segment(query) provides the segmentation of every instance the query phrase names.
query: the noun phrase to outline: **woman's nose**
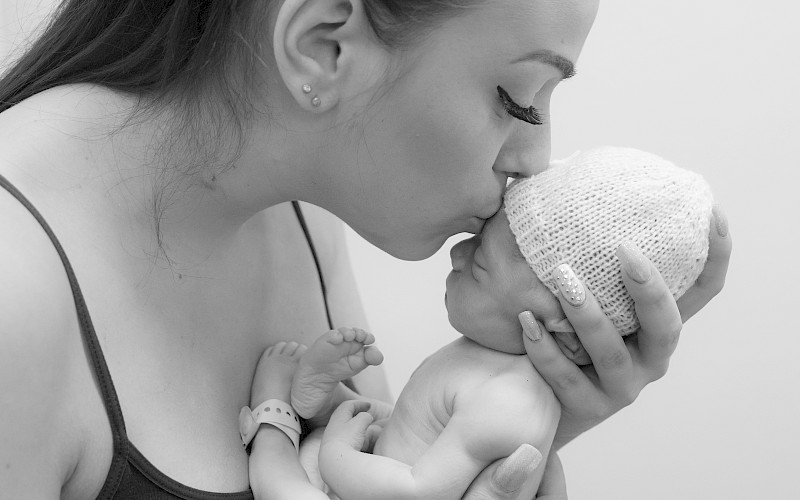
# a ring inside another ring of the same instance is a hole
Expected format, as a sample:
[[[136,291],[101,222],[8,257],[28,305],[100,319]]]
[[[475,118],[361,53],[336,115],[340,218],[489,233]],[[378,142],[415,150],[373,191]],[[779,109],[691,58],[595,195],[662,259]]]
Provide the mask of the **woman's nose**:
[[[526,125],[528,129],[524,128],[508,141],[501,150],[495,163],[495,170],[500,171],[511,177],[526,177],[538,174],[544,171],[549,165],[551,152],[550,137],[550,130],[548,124],[536,125],[537,129],[533,134],[530,130],[531,125]]]
[[[453,246],[450,251],[450,256],[453,269],[458,271],[464,269],[468,262],[470,256],[476,247],[480,237],[478,234],[472,237],[462,241]]]

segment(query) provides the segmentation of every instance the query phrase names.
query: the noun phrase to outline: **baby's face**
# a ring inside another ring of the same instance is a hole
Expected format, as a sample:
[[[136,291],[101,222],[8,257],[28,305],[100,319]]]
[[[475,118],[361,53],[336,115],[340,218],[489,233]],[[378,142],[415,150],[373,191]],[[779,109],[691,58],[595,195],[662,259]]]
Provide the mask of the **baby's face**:
[[[520,252],[514,236],[509,227],[505,213],[502,209],[486,222],[481,233],[455,245],[450,252],[453,269],[446,281],[446,304],[450,323],[463,335],[487,347],[505,352],[520,354],[525,353],[518,316],[520,312],[528,310],[551,331],[557,331],[567,322],[559,303],[553,295],[538,279]]]

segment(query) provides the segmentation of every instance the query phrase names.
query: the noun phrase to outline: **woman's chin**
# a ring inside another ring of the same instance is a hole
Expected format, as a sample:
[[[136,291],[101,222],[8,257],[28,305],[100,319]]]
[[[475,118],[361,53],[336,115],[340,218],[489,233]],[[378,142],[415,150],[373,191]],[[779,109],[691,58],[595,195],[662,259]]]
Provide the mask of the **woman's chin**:
[[[419,261],[424,260],[434,255],[446,242],[446,238],[442,237],[422,238],[406,237],[395,235],[382,238],[374,238],[362,234],[362,236],[373,245],[392,256],[399,259],[407,261]]]

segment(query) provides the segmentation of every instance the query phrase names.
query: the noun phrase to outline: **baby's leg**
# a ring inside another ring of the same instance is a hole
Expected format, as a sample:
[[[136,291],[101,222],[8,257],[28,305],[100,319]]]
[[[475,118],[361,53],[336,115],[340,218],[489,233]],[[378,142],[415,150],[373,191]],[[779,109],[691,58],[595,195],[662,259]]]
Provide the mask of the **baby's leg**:
[[[298,459],[298,453],[289,437],[282,431],[270,424],[262,424],[253,440],[249,466],[250,483],[256,499],[286,499],[327,500],[328,496],[318,489],[312,486]],[[286,402],[290,400],[292,379],[298,366],[298,362],[307,348],[295,342],[281,342],[265,350],[258,364],[251,391],[251,409],[268,399],[276,399]]]
[[[291,403],[297,414],[307,419],[331,409],[334,391],[340,382],[353,376],[371,365],[379,365],[383,360],[383,355],[376,347],[371,345],[375,340],[373,335],[360,329],[340,328],[325,333],[311,345],[301,358],[291,386]]]

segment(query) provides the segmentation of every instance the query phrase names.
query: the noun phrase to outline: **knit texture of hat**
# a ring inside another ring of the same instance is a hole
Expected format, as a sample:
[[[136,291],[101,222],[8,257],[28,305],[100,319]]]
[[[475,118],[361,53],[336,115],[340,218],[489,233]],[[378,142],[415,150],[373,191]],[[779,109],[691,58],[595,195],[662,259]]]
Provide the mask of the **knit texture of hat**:
[[[640,327],[634,309],[634,303],[623,285],[621,265],[615,253],[623,241],[633,242],[657,268],[675,298],[681,296],[697,279],[707,259],[709,230],[713,199],[709,186],[698,174],[682,169],[657,155],[629,148],[604,147],[576,154],[561,162],[555,162],[542,174],[513,181],[505,194],[505,210],[510,226],[522,253],[537,276],[554,294],[558,293],[553,271],[563,264],[569,265],[581,281],[595,296],[603,311],[624,336],[635,331]]]

